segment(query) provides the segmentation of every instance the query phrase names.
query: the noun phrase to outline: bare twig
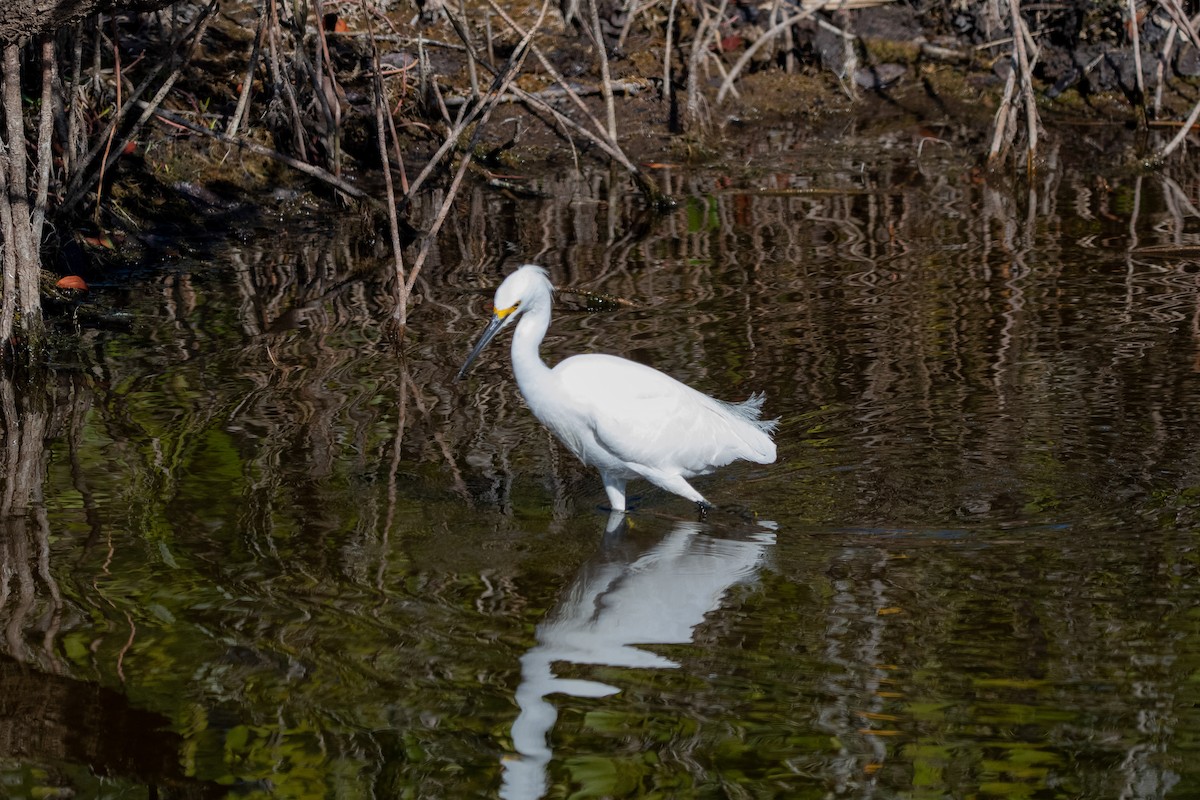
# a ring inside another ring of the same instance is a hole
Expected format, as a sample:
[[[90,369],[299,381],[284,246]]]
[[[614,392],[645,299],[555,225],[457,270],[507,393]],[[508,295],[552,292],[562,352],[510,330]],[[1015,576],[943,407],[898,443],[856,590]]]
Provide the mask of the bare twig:
[[[385,110],[389,107],[384,92],[379,53],[373,34],[370,40],[373,69],[373,98],[375,110],[377,140],[381,166],[385,183],[390,234],[397,280],[402,285],[405,281],[405,271],[400,240],[394,189],[389,162],[387,142],[388,128],[384,119]],[[367,19],[368,32],[372,34],[374,28],[368,12]],[[366,12],[366,0],[361,1]]]
[[[1034,171],[1038,140],[1039,119],[1032,82],[1032,68],[1027,49],[1028,32],[1020,13],[1020,0],[1009,0],[1009,6],[1014,39],[1013,44],[1013,68],[1017,73],[1025,112],[1027,136],[1026,149],[1026,161],[1027,173],[1031,175]]]
[[[276,0],[268,0],[270,13],[268,44],[270,54],[269,65],[274,86],[277,93],[281,90],[287,102],[292,120],[291,128],[293,133],[295,150],[303,160],[308,160],[308,149],[305,142],[305,128],[300,118],[299,109],[291,82],[284,73],[280,61],[279,52],[282,48],[282,42],[279,33],[281,27]]]
[[[672,97],[671,68],[672,48],[674,33],[674,24],[677,7],[679,0],[671,0],[668,14],[663,59],[663,77],[662,98],[666,103],[670,104]]]
[[[685,126],[689,128],[695,124],[701,122],[701,98],[699,90],[699,73],[701,61],[709,53],[709,39],[717,31],[728,0],[721,0],[721,4],[714,16],[710,16],[706,5],[701,4],[703,16],[693,39],[688,64]]]
[[[1193,108],[1189,116],[1175,136],[1155,155],[1159,160],[1164,159],[1168,156],[1180,145],[1190,132],[1200,116],[1200,101]]]
[[[591,123],[597,132],[606,135],[605,128],[586,106],[578,94],[535,44],[531,42],[531,50],[541,65]],[[493,0],[488,0],[491,7],[518,36],[526,36],[526,31]]]
[[[71,179],[77,167],[78,158],[82,151],[81,133],[82,125],[82,108],[77,95],[81,85],[83,44],[84,35],[82,23],[77,23],[72,29],[73,45],[71,79],[63,102],[66,107],[67,117],[67,132],[63,160],[63,182]]]
[[[1153,115],[1156,119],[1161,112],[1163,92],[1165,84],[1165,70],[1170,62],[1172,53],[1179,30],[1178,23],[1172,22],[1169,27],[1160,52],[1156,69],[1155,91],[1153,105]]]
[[[333,174],[340,175],[341,167],[341,128],[342,100],[344,93],[339,83],[330,54],[324,24],[324,12],[320,0],[315,0],[314,14],[319,46],[316,51],[317,55],[317,63],[314,68],[314,84],[317,96],[322,104],[326,119],[326,141]]]
[[[598,12],[597,0],[587,0],[588,9],[590,13],[589,22],[600,68],[602,94],[604,99],[607,116],[607,132],[610,139],[614,142],[618,141],[618,137],[615,110],[608,59]]]
[[[1138,0],[1128,0],[1128,6],[1130,17],[1129,23],[1133,53],[1135,73],[1135,80],[1137,91],[1137,104],[1142,109],[1143,123],[1145,114],[1145,93],[1140,44],[1140,29],[1136,6]]]
[[[479,97],[480,93],[478,76],[476,65],[475,48],[470,38],[470,32],[468,27],[465,23],[458,32],[464,40],[472,99]],[[459,13],[464,21],[467,20],[466,0],[459,0]]]
[[[989,165],[994,166],[1003,153],[1007,151],[1013,137],[1012,124],[1014,112],[1013,105],[1013,96],[1016,84],[1016,68],[1009,70],[1000,105],[995,116],[994,131],[988,158]]]
[[[266,33],[269,16],[265,11],[260,13],[257,31],[243,80],[243,85],[236,107],[228,124],[226,131],[230,136],[236,136],[246,114],[253,85],[254,75],[257,67]]]
[[[122,106],[122,87],[121,60],[115,15],[111,20],[113,31],[113,43],[115,98],[115,107],[119,110]],[[115,125],[108,128],[103,158],[101,160],[96,186],[95,217],[99,219],[104,178],[110,150],[116,130]]]

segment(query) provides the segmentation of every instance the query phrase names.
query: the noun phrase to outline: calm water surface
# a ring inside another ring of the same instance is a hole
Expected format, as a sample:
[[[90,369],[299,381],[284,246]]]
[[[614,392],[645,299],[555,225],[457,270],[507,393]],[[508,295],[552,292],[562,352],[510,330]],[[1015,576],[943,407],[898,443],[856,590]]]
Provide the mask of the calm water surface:
[[[481,190],[465,196],[425,275],[424,295],[402,353],[383,345],[378,323],[389,306],[387,242],[352,217],[273,225],[266,214],[212,223],[231,235],[178,235],[179,245],[98,286],[99,302],[132,314],[132,331],[83,330],[78,346],[63,348],[48,390],[4,380],[6,535],[0,557],[0,792],[12,797],[663,798],[864,797],[1147,798],[1200,796],[1200,182],[1192,171],[1121,175],[1091,131],[1067,136],[1031,189],[986,182],[972,164],[973,143],[941,144],[867,132],[843,148],[783,131],[730,168],[660,173],[681,204],[671,214],[647,215],[617,175],[544,179],[545,201]],[[696,484],[720,509],[701,521],[687,502],[641,483],[631,487],[637,510],[626,520],[607,516],[600,480],[552,441],[521,403],[501,344],[460,384],[451,378],[485,320],[492,287],[520,262],[542,262],[564,290],[544,353],[549,361],[593,349],[639,359],[726,400],[762,390],[780,423],[778,464],[733,466]]]

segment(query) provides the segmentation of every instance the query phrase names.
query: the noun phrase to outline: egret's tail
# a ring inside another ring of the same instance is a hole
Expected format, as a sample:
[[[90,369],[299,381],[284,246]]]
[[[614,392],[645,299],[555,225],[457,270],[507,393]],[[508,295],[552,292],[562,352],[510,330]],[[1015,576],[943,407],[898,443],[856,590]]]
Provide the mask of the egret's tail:
[[[767,434],[773,434],[781,420],[777,418],[766,420],[761,419],[762,408],[765,401],[765,393],[758,392],[752,394],[747,400],[740,403],[731,403],[727,404],[736,415],[755,425],[758,429]]]
[[[767,420],[761,419],[762,409],[765,399],[765,393],[759,392],[751,395],[747,400],[740,403],[723,403],[737,419],[748,423],[741,437],[754,454],[743,456],[751,460],[765,464],[774,462],[776,457],[776,447],[771,437],[780,422],[779,418]]]

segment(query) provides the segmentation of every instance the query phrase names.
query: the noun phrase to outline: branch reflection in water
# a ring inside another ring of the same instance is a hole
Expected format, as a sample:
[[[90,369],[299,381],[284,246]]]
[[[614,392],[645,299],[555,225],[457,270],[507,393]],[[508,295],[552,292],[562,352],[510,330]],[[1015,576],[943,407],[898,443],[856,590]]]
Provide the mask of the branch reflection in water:
[[[535,800],[546,794],[553,750],[550,744],[558,711],[546,697],[554,693],[581,698],[601,698],[619,693],[621,688],[594,680],[557,678],[552,668],[556,662],[647,669],[676,669],[682,665],[639,645],[692,643],[695,630],[708,614],[719,609],[727,592],[736,585],[754,581],[775,539],[774,524],[764,521],[746,531],[718,531],[709,523],[679,520],[661,540],[644,551],[627,537],[627,517],[616,511],[609,518],[601,549],[582,569],[537,630],[537,644],[521,657],[521,682],[514,695],[520,710],[510,732],[516,753],[503,758],[503,784],[500,795],[505,800]]]

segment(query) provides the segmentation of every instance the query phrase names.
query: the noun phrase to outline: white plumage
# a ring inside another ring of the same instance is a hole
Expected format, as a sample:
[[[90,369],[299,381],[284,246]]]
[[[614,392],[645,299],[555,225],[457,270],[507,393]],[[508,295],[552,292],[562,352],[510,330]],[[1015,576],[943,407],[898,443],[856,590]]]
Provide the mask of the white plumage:
[[[550,323],[553,287],[544,268],[526,264],[507,277],[496,291],[492,319],[457,375],[460,379],[496,333],[520,316],[512,344],[513,369],[521,392],[534,415],[584,463],[599,469],[612,509],[624,511],[626,481],[638,477],[706,507],[708,503],[687,481],[739,459],[767,464],[775,461],[776,447],[770,436],[778,421],[759,419],[764,397],[760,393],[737,405],[712,398],[652,368],[612,355],[588,354],[569,357],[551,369],[541,360],[538,350]]]

